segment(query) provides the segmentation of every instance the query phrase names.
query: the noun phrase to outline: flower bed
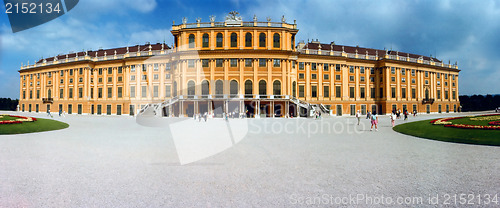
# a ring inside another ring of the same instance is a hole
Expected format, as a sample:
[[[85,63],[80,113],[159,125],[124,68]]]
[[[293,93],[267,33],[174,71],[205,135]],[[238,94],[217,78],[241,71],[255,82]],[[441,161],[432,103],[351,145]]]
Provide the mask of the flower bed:
[[[5,116],[13,117],[14,118],[18,118],[14,120],[8,120],[0,121],[0,125],[3,124],[19,124],[25,122],[33,122],[37,121],[37,119],[32,117],[27,117],[11,115],[1,115],[0,119],[1,118],[3,118]]]
[[[500,126],[500,120],[498,121],[494,121],[487,123],[490,125],[496,126]]]
[[[489,115],[485,115],[477,117],[470,118],[470,120],[475,121],[487,121],[500,120],[500,114],[491,114]]]
[[[500,130],[500,126],[487,126],[477,125],[459,124],[453,124],[449,125],[443,125],[446,127],[458,128],[463,129],[476,129],[493,130]]]
[[[433,121],[429,122],[435,125],[448,125],[453,123],[449,121],[451,120],[463,118],[464,117],[452,117],[450,118],[444,118],[432,120]]]

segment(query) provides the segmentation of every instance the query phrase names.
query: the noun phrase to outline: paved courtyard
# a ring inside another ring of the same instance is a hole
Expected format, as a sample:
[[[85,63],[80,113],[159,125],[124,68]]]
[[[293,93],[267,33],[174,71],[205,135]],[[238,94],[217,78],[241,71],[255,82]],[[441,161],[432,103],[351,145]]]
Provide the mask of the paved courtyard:
[[[381,116],[379,132],[369,131],[369,120],[363,118],[360,127],[355,124],[355,118],[350,117],[315,119],[244,119],[235,126],[230,126],[221,119],[210,119],[206,122],[199,122],[192,119],[180,120],[161,119],[148,121],[152,125],[138,124],[136,118],[124,116],[90,116],[68,115],[57,119],[70,124],[70,128],[56,131],[9,136],[0,136],[0,207],[252,207],[288,207],[354,205],[366,207],[391,202],[397,207],[399,198],[410,207],[421,206],[431,206],[429,199],[438,199],[438,203],[442,205],[447,197],[454,207],[453,194],[475,194],[477,206],[477,195],[500,195],[500,147],[481,146],[447,143],[417,138],[400,134],[391,130],[389,116]],[[218,135],[230,135],[230,142],[221,142],[222,150],[203,144],[215,154],[205,158],[188,160],[191,153],[181,154],[181,148],[191,144],[179,143],[179,131],[211,140]],[[432,114],[426,115],[410,116],[410,121],[465,114]],[[46,114],[7,112],[0,112],[5,113],[46,118]],[[217,130],[222,125],[227,130]],[[406,122],[401,119],[396,124]],[[243,124],[247,129],[241,130]]]

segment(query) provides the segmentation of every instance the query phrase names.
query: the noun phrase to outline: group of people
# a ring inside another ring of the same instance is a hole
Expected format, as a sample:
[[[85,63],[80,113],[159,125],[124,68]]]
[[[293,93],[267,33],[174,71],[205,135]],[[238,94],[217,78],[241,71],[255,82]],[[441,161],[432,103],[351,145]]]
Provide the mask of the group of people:
[[[194,114],[193,118],[194,118],[195,121],[197,118],[200,123],[203,118],[205,122],[206,122],[208,118],[208,114],[206,111],[204,114],[198,113],[199,114]]]
[[[59,117],[63,116],[64,118],[65,116],[65,111],[62,111],[62,109],[59,109]],[[50,109],[47,109],[47,116],[53,118],[52,114],[51,113]]]
[[[373,131],[373,127],[375,126],[375,131],[378,131],[378,115],[377,117],[376,113],[371,113],[369,110],[367,113],[366,119],[370,119],[371,127],[370,131]],[[360,111],[358,110],[356,114],[357,121],[358,121],[357,125],[360,125],[360,121],[361,115]]]

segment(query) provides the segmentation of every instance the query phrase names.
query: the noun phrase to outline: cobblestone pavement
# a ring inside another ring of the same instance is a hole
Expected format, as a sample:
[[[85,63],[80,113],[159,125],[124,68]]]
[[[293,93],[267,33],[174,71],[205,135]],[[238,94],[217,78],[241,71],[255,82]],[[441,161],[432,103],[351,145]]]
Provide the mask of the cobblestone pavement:
[[[447,197],[452,206],[459,205],[459,194],[475,194],[474,204],[478,206],[478,194],[484,204],[486,195],[500,195],[500,147],[455,144],[422,139],[400,134],[391,130],[389,116],[381,116],[379,131],[369,131],[369,120],[363,119],[358,127],[354,117],[337,117],[319,120],[309,119],[247,119],[248,131],[242,139],[224,151],[207,158],[183,165],[179,164],[179,159],[170,128],[164,126],[150,127],[139,125],[133,117],[123,116],[101,116],[69,115],[60,118],[56,115],[54,119],[69,123],[69,128],[56,131],[9,136],[0,136],[0,207],[251,207],[289,207],[351,205],[370,207],[377,204],[400,206],[399,202],[405,202],[410,207],[430,205],[436,201],[442,205]],[[186,128],[204,135],[210,135],[205,125],[225,125],[223,119],[209,119],[207,123],[190,120]],[[410,121],[465,114],[432,114],[426,115],[410,116]],[[45,113],[0,112],[5,113],[46,118]],[[400,119],[397,124],[405,122]]]

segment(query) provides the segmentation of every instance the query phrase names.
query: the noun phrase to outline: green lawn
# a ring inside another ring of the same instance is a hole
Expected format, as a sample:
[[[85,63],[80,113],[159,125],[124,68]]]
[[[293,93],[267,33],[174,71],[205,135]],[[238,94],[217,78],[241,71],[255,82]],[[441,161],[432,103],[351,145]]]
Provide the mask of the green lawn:
[[[441,141],[458,143],[473,144],[483,145],[500,146],[500,130],[490,130],[468,129],[461,129],[448,127],[444,127],[444,125],[434,125],[429,122],[433,120],[427,120],[407,123],[395,126],[393,129],[398,132],[405,134],[423,138]],[[490,121],[471,121],[470,118],[460,118],[462,119],[450,120],[455,124],[463,124],[486,125]]]
[[[0,125],[0,135],[19,134],[36,132],[40,132],[47,131],[63,129],[69,127],[69,125],[65,123],[49,119],[47,119],[37,118],[37,121],[33,122],[24,122],[21,124],[6,124]],[[13,117],[8,116],[3,116],[0,120],[11,120],[18,119]]]

